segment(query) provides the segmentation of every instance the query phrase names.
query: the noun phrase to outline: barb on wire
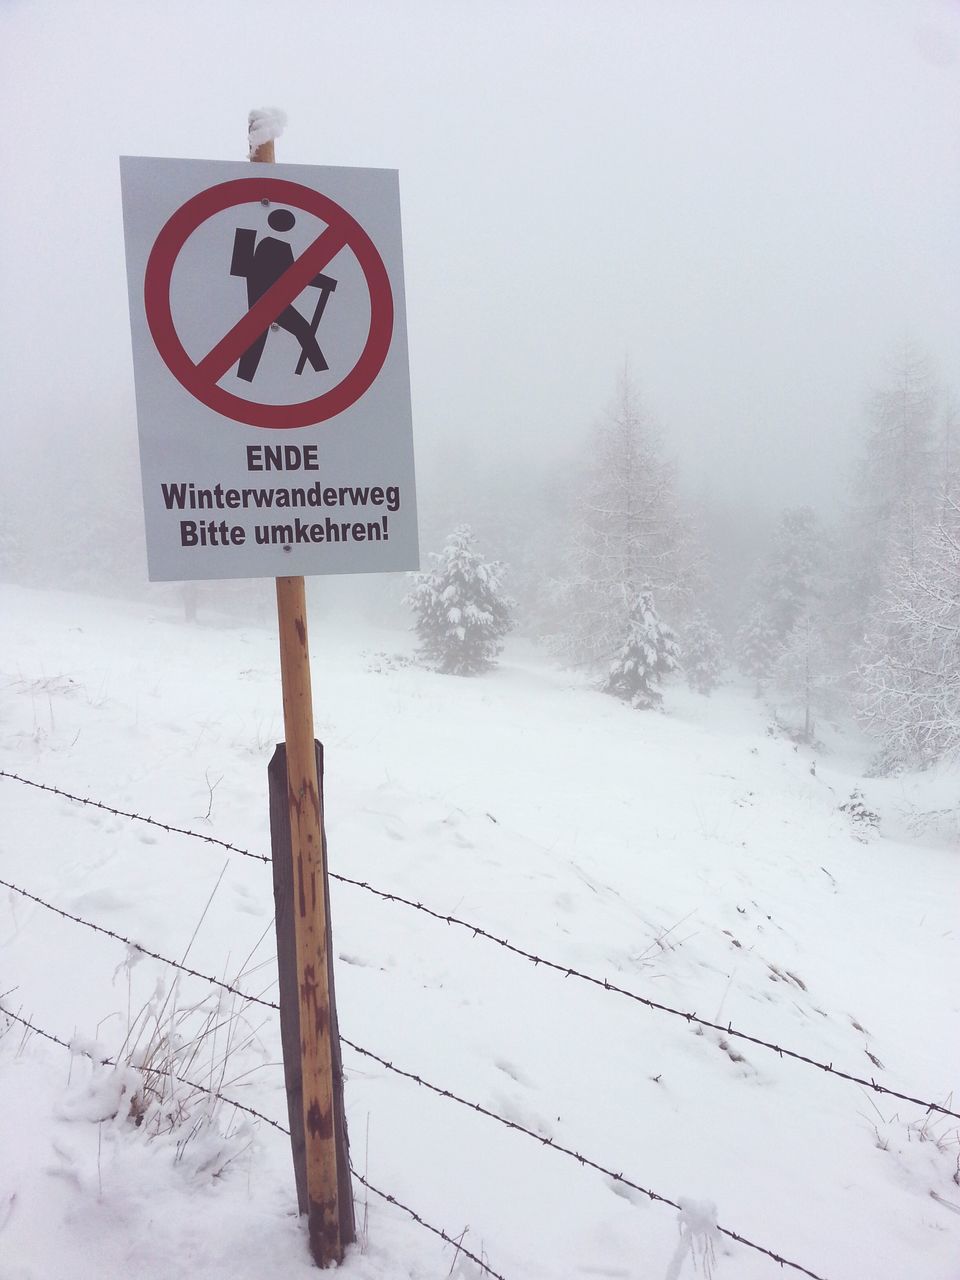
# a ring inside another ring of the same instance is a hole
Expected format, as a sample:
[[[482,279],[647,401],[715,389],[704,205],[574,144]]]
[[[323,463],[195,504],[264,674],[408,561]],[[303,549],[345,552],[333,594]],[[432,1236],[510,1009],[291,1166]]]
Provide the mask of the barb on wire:
[[[148,816],[134,812],[121,810],[92,799],[75,795],[59,788],[32,780],[5,770],[0,770],[0,777],[17,781],[23,784],[61,797],[80,804],[96,808],[113,815],[126,818],[157,827],[169,833],[180,834],[206,842],[264,863],[270,863],[270,858],[265,855],[258,854],[212,836],[174,825],[165,823]]]
[[[433,1093],[531,1138],[542,1146],[574,1159],[583,1167],[588,1167],[642,1194],[652,1201],[670,1206],[680,1211],[681,1207],[679,1203],[631,1180],[619,1172],[604,1166],[579,1152],[532,1130],[489,1109],[479,1102],[473,1102],[430,1082],[413,1072],[403,1069],[374,1053],[359,1046],[341,1035],[341,1042],[359,1054],[378,1063],[390,1072],[398,1075]],[[718,1224],[717,1230],[728,1238],[765,1255],[783,1267],[788,1267],[814,1280],[826,1280],[822,1276],[733,1231]]]
[[[521,947],[475,924],[452,915],[441,913],[420,902],[377,888],[369,883],[329,871],[330,879],[358,888],[383,900],[418,911],[439,922],[465,929],[473,938],[481,938],[533,964],[634,1001],[650,1009],[680,1018],[687,1022],[735,1038],[775,1053],[781,1058],[789,1058],[877,1093],[916,1105],[928,1111],[960,1119],[960,1113],[944,1105],[898,1091],[799,1052],[738,1030],[729,1023],[725,1026],[651,999],[612,982],[558,963]],[[269,858],[198,832],[165,824],[138,814],[115,809],[100,802],[79,797],[46,784],[39,783],[0,769],[0,776],[124,817],[145,822],[170,832],[174,832],[211,843],[264,863],[271,862]]]
[[[87,920],[56,906],[15,884],[0,878],[0,885],[41,906],[61,917],[121,943],[141,954],[222,989],[240,998],[247,1003],[259,1005],[277,1011],[280,1007],[278,1003],[248,994],[227,982],[196,970],[191,967],[147,948],[141,944],[110,929]]]
[[[393,1196],[375,1187],[351,1166],[351,1174],[359,1183],[379,1197],[406,1213],[417,1223],[440,1238],[456,1247],[495,1280],[506,1280],[499,1274],[442,1229],[434,1226],[421,1217],[417,1212]],[[251,1107],[199,1083],[177,1075],[179,1081],[264,1122],[289,1137],[291,1132],[286,1126]],[[0,1013],[43,1038],[73,1052],[72,1046],[65,1040],[43,1029],[0,1004]],[[97,1060],[100,1065],[116,1065],[110,1057]],[[84,1056],[92,1057],[88,1050],[82,1050]]]

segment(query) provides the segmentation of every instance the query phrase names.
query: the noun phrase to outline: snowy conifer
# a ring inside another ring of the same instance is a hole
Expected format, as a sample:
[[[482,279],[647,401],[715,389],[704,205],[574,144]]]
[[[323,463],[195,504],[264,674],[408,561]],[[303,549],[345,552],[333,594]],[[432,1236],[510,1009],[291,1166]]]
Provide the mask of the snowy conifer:
[[[707,696],[720,683],[724,662],[724,648],[723,639],[701,611],[697,610],[683,627],[681,634],[682,664],[689,686]]]
[[[737,664],[742,672],[755,680],[757,693],[762,692],[763,681],[769,676],[778,655],[778,640],[776,631],[761,606],[756,605],[737,634],[736,641]]]
[[[863,460],[855,478],[860,520],[870,541],[874,573],[871,596],[886,586],[881,570],[901,557],[913,562],[925,526],[934,512],[938,475],[936,424],[942,394],[928,359],[916,345],[907,339],[894,354],[885,384],[872,396]]]
[[[890,588],[876,602],[867,620],[866,633],[857,655],[855,698],[860,719],[879,743],[878,772],[893,772],[905,767],[926,766],[940,758],[960,756],[960,595],[956,589],[960,576],[960,499],[945,498],[946,514],[923,535],[912,561],[905,556],[893,567]]]
[[[601,689],[628,702],[636,709],[659,708],[663,697],[655,686],[666,675],[680,668],[679,651],[672,632],[659,618],[654,605],[651,591],[642,591],[629,614],[627,634],[617,658],[613,662]]]
[[[771,672],[773,684],[794,711],[802,714],[802,730],[798,725],[798,734],[801,740],[808,743],[813,741],[815,712],[829,709],[831,702],[831,682],[822,622],[805,612],[795,623],[779,651]]]
[[[823,576],[827,553],[824,537],[815,514],[808,506],[783,510],[772,538],[772,544],[759,575],[758,590],[767,617],[780,641],[785,640],[799,619],[823,593]]]
[[[936,430],[944,396],[927,359],[919,349],[908,341],[901,345],[890,366],[886,381],[872,397],[862,451],[853,475],[853,505],[848,512],[842,539],[843,555],[837,567],[843,581],[833,614],[847,646],[855,646],[863,637],[863,621],[889,589],[902,561],[914,564],[923,541],[924,532],[936,515],[938,490],[945,484],[949,487],[955,462],[954,421],[948,405]]]
[[[661,437],[648,416],[625,369],[614,402],[596,428],[580,465],[580,474],[574,486],[567,565],[556,585],[556,612],[559,624],[554,640],[557,649],[578,662],[608,662],[617,651],[639,593],[649,586],[675,610],[689,595],[701,557],[688,520],[682,513],[674,465],[665,457]]]
[[[501,649],[501,637],[512,629],[513,601],[502,592],[503,565],[498,562],[486,562],[473,548],[473,536],[468,526],[462,524],[450,535],[442,552],[431,556],[435,566],[432,571],[415,575],[413,587],[406,599],[416,614],[415,628],[420,639],[419,654],[440,672],[470,676],[490,668]]]

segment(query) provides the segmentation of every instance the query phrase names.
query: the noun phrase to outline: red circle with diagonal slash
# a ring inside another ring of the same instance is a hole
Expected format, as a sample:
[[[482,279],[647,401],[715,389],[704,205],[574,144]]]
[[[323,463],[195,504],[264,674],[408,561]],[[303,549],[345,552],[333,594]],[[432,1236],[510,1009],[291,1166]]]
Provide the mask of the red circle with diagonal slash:
[[[384,365],[393,334],[394,306],[389,276],[376,246],[358,222],[332,199],[312,189],[284,179],[264,176],[233,180],[199,192],[174,213],[161,230],[149,256],[144,280],[144,300],[147,321],[157,350],[172,374],[193,397],[223,416],[251,426],[276,429],[297,428],[323,422],[345,411],[369,389]],[[181,342],[171,313],[170,290],[174,266],[187,239],[210,217],[232,206],[264,201],[279,203],[313,214],[326,223],[326,228],[203,359],[194,363]],[[320,396],[298,403],[270,404],[244,399],[216,385],[252,342],[342,248],[349,248],[359,263],[369,291],[371,317],[368,335],[357,363],[339,383]]]

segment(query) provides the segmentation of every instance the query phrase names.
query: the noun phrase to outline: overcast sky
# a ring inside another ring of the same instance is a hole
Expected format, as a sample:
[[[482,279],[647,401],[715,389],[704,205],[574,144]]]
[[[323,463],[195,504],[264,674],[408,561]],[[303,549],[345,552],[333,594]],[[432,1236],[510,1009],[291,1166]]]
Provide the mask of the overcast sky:
[[[416,442],[425,461],[451,442],[467,441],[511,466],[570,452],[609,400],[625,358],[695,489],[704,477],[728,493],[765,490],[779,504],[833,496],[838,468],[847,465],[867,398],[893,345],[909,334],[929,351],[944,379],[960,392],[960,165],[960,4],[955,0],[552,0],[295,3],[0,0],[0,79],[5,181],[0,213],[3,291],[0,315],[7,440],[49,431],[64,447],[97,449],[96,418],[126,414],[135,433],[118,170],[119,154],[244,159],[249,108],[279,105],[290,118],[277,155],[286,162],[398,168],[400,175]]]

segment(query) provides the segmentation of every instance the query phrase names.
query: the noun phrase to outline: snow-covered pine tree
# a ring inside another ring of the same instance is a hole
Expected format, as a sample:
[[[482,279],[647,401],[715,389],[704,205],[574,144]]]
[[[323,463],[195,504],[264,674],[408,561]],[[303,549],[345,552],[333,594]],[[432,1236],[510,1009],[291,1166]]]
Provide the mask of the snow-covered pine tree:
[[[853,502],[848,514],[842,542],[845,554],[840,569],[844,583],[834,611],[848,647],[861,640],[863,618],[888,588],[895,567],[901,560],[913,561],[925,529],[935,516],[938,492],[954,464],[953,417],[942,410],[943,394],[923,353],[913,343],[903,342],[890,363],[887,378],[871,398],[861,454],[853,478]]]
[[[772,670],[773,683],[794,710],[802,716],[802,728],[797,727],[800,739],[807,743],[813,742],[815,713],[828,705],[830,682],[822,625],[806,611],[795,623],[782,645]]]
[[[735,644],[738,665],[743,674],[755,679],[757,696],[762,693],[763,683],[769,676],[778,655],[778,639],[776,631],[759,604],[754,606],[747,619],[738,631]]]
[[[783,510],[773,536],[772,545],[760,571],[757,585],[767,618],[780,640],[784,641],[799,619],[822,594],[826,552],[825,541],[814,512],[808,506]]]
[[[960,756],[960,597],[956,588],[960,577],[960,499],[947,495],[940,519],[922,536],[912,558],[904,556],[893,566],[889,588],[876,602],[867,621],[866,635],[859,651],[855,693],[859,718],[879,744],[877,772],[890,773],[906,767],[924,767],[939,759]]]
[[[873,398],[844,539],[846,553],[841,568],[842,586],[831,612],[847,658],[856,666],[853,693],[858,714],[880,745],[876,769],[885,772],[928,762],[954,750],[954,712],[948,708],[953,667],[951,648],[956,642],[955,620],[938,614],[953,609],[957,564],[954,548],[957,538],[955,506],[958,494],[955,407],[934,376],[930,363],[916,346],[905,342],[897,353],[886,380]]]
[[[662,702],[662,695],[656,687],[664,676],[680,668],[679,650],[671,630],[660,620],[654,605],[652,591],[641,591],[629,614],[626,638],[601,687],[603,691],[629,702],[636,709],[658,708]]]
[[[683,669],[690,687],[707,696],[720,684],[724,662],[724,643],[720,634],[702,611],[696,610],[681,630],[681,649]]]
[[[414,584],[406,599],[416,614],[415,628],[420,639],[419,654],[440,672],[470,676],[491,668],[502,647],[501,639],[512,627],[513,602],[502,590],[504,566],[498,562],[486,562],[474,548],[474,539],[469,526],[460,525],[449,537],[441,554],[433,553],[434,568],[429,572],[414,575]]]
[[[642,406],[627,372],[623,373],[616,398],[592,435],[574,491],[570,542],[565,570],[556,584],[555,608],[559,623],[554,647],[579,662],[609,662],[620,644],[639,593],[649,587],[674,607],[687,598],[701,558],[687,519],[681,512],[674,467],[664,456],[661,439]]]

